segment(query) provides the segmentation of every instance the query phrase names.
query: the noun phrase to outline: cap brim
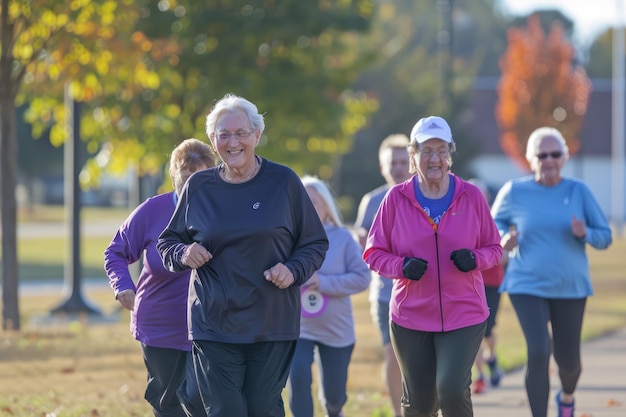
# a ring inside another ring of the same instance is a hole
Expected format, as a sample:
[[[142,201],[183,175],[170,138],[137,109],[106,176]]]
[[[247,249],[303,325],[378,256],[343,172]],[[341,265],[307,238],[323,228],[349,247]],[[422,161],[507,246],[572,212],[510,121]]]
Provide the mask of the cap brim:
[[[438,139],[442,140],[447,143],[451,143],[452,142],[451,138],[446,138],[426,133],[419,133],[414,136],[414,140],[418,143],[422,143],[428,140],[433,139]]]

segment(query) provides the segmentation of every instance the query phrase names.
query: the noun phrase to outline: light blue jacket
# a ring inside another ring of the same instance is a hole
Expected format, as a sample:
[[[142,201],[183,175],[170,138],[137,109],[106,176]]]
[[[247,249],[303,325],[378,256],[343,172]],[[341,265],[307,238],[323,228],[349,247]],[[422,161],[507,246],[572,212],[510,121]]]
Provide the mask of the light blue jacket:
[[[588,187],[580,180],[573,178],[564,178],[555,186],[547,187],[536,182],[533,176],[527,176],[507,182],[500,190],[493,204],[492,212],[501,236],[514,226],[518,232],[518,247],[510,254],[507,270],[500,290],[513,294],[523,294],[549,298],[583,298],[593,294],[588,261],[585,249],[586,242],[597,249],[606,249],[612,242],[611,229],[599,205]],[[573,216],[584,220],[586,225],[586,236],[582,239],[575,237],[570,229]]]

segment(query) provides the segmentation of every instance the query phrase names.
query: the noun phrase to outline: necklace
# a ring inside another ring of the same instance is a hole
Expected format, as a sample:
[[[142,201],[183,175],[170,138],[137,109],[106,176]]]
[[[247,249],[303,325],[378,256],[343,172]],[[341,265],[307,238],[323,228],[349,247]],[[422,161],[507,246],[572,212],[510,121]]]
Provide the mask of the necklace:
[[[242,178],[237,179],[229,178],[224,165],[219,169],[222,174],[223,179],[230,183],[242,183],[247,181],[257,174],[260,167],[260,162],[258,156],[255,156],[255,164],[254,168],[251,173],[246,176]]]

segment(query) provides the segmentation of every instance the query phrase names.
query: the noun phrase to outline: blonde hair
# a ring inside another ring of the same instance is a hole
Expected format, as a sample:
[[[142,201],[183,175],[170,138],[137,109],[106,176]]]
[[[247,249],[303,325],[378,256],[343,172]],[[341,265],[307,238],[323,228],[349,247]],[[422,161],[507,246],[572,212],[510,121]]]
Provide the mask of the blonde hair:
[[[199,166],[204,165],[210,168],[216,165],[216,157],[210,146],[206,143],[194,138],[189,138],[181,142],[172,152],[169,164],[169,175],[173,182],[177,173],[184,169],[191,171],[196,171]]]
[[[305,187],[310,187],[316,190],[321,197],[324,201],[328,209],[332,222],[337,226],[343,226],[342,217],[336,203],[329,186],[318,178],[313,176],[304,176],[301,180]]]
[[[216,166],[216,157],[211,147],[206,143],[194,138],[190,138],[181,142],[172,152],[169,164],[169,173],[175,192],[179,195],[184,185],[184,181],[180,171],[186,170],[193,173],[197,171],[202,167],[210,168]]]
[[[409,139],[406,135],[402,134],[391,134],[384,139],[381,143],[379,147],[379,160],[382,159],[382,156],[387,150],[400,149],[406,150],[409,144]]]

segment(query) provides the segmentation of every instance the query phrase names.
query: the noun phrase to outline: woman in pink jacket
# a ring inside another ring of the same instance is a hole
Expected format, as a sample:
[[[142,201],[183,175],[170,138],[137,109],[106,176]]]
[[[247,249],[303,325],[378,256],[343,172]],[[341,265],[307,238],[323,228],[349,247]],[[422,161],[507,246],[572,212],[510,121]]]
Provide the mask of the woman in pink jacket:
[[[384,198],[370,230],[363,257],[369,268],[382,276],[394,278],[390,310],[391,339],[403,376],[403,392],[402,405],[404,417],[435,416],[440,407],[444,416],[463,417],[473,416],[470,390],[472,365],[484,334],[488,312],[481,271],[497,265],[501,257],[500,237],[481,189],[449,173],[455,147],[450,128],[443,118],[432,116],[418,120],[411,133],[409,150],[412,178],[393,187]]]

